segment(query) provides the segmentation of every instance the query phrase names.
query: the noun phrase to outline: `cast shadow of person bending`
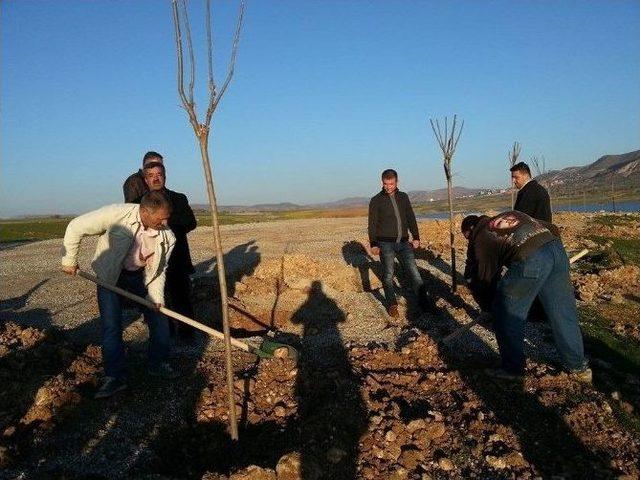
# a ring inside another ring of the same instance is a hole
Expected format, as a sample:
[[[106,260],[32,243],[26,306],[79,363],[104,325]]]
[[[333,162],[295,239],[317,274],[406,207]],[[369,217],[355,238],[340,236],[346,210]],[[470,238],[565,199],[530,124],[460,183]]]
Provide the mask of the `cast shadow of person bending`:
[[[195,267],[196,272],[193,277],[193,299],[201,304],[199,312],[204,323],[221,328],[222,314],[219,292],[219,285],[216,260],[215,256],[207,260],[199,263]],[[252,275],[261,260],[261,255],[255,240],[247,242],[234,247],[224,255],[224,262],[226,273],[227,292],[230,298],[236,298],[236,285],[243,277]]]
[[[321,281],[313,281],[307,300],[292,316],[292,323],[302,325],[302,347],[298,363],[298,374],[296,386],[302,460],[302,479],[318,478],[318,470],[322,470],[321,478],[342,479],[356,479],[359,438],[367,428],[367,415],[358,380],[352,369],[338,325],[346,320],[345,314],[334,301],[323,292]],[[337,457],[327,462],[327,455],[330,451]]]
[[[223,255],[226,277],[228,294],[231,298],[235,296],[235,284],[245,276],[250,276],[259,264],[261,260],[261,255],[255,240],[251,240],[247,242],[234,247]],[[201,285],[211,285],[212,279],[218,286],[217,275],[217,267],[216,256],[195,265],[195,278],[194,282],[196,286]]]
[[[364,292],[372,292],[382,302],[383,298],[379,293],[378,289],[372,289],[371,282],[371,275],[375,276],[380,284],[382,281],[383,271],[381,263],[373,259],[365,246],[360,242],[353,240],[348,242],[344,242],[342,249],[343,258],[347,264],[357,269],[360,276],[361,287]]]
[[[447,276],[451,276],[452,270],[451,265],[444,260],[441,255],[436,255],[430,248],[420,247],[414,251],[415,256],[416,260],[423,260]],[[456,273],[458,284],[462,284],[464,280],[463,276],[458,272]]]
[[[498,357],[482,338],[472,331],[468,331],[451,345],[439,344],[439,353],[451,369],[457,370],[464,381],[496,416],[496,422],[510,426],[518,437],[521,445],[521,452],[526,460],[536,468],[545,479],[557,474],[570,478],[608,478],[617,476],[611,469],[609,455],[605,452],[594,453],[587,448],[566,423],[561,409],[543,405],[535,392],[526,391],[522,382],[511,384],[495,380],[484,374],[482,368],[498,361]],[[440,308],[437,315],[427,317],[410,315],[408,329],[417,328],[434,337],[437,342],[446,334],[462,326],[446,308]],[[477,310],[458,295],[452,293],[449,285],[427,271],[422,271],[428,290],[450,305],[477,314]],[[398,342],[400,347],[409,332],[401,332]],[[470,344],[474,353],[470,358],[463,353]],[[461,347],[459,342],[464,342],[465,346]]]

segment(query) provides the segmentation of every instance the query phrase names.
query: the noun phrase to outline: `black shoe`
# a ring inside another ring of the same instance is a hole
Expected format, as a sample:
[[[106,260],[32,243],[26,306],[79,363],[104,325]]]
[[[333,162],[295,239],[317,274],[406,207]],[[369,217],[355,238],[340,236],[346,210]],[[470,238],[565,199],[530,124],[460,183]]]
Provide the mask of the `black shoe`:
[[[96,399],[108,398],[121,391],[127,389],[127,385],[125,380],[116,378],[116,377],[107,376],[105,377],[102,385],[93,397]]]

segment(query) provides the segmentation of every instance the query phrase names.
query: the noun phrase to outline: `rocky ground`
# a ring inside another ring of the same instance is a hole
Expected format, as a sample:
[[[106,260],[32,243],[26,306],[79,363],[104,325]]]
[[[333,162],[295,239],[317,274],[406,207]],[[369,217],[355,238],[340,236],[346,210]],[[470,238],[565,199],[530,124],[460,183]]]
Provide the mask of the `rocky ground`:
[[[232,305],[232,324],[235,334],[255,343],[267,332],[297,347],[300,359],[257,359],[249,354],[234,352],[236,412],[240,421],[240,442],[232,443],[227,430],[228,410],[221,345],[200,335],[191,345],[177,344],[172,361],[184,375],[174,382],[152,381],[145,373],[146,327],[134,309],[126,315],[130,390],[103,402],[92,399],[101,371],[98,315],[93,284],[58,273],[60,240],[2,246],[0,253],[1,305],[0,322],[0,478],[205,478],[209,479],[476,478],[638,478],[640,385],[638,370],[619,360],[614,346],[586,343],[596,375],[593,386],[574,382],[558,369],[550,332],[542,322],[527,325],[528,374],[523,384],[505,384],[483,375],[482,367],[496,363],[496,345],[489,326],[479,324],[449,346],[439,340],[477,315],[477,306],[464,286],[454,296],[449,292],[450,264],[447,221],[427,221],[420,224],[424,247],[418,253],[418,266],[439,306],[439,314],[422,316],[399,268],[400,319],[389,318],[383,308],[378,262],[366,253],[366,219],[321,219],[232,226],[222,228]],[[563,228],[563,239],[570,254],[589,247],[591,254],[572,274],[581,306],[608,317],[607,330],[616,339],[639,347],[638,312],[640,270],[594,237],[640,238],[638,216],[610,225],[596,222],[590,215],[564,214],[555,219]],[[198,319],[216,327],[219,316],[209,228],[199,228],[189,236],[195,263],[194,296]],[[85,242],[80,263],[87,266],[95,242]],[[464,260],[465,246],[461,237],[456,245],[459,271]]]

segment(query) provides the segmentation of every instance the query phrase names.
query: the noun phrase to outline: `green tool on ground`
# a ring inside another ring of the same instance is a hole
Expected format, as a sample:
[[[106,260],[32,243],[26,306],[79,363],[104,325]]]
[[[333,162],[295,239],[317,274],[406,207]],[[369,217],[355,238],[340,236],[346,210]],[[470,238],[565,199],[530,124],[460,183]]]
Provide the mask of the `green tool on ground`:
[[[296,349],[289,345],[278,342],[271,338],[264,337],[259,347],[231,338],[231,345],[239,349],[257,356],[260,358],[289,358],[297,362],[298,354]],[[156,305],[146,299],[131,293],[116,286],[111,285],[84,271],[78,270],[77,275],[138,303],[150,309],[156,309]],[[204,332],[213,337],[220,340],[224,340],[224,334],[210,327],[164,307],[160,307],[159,311],[164,314]]]

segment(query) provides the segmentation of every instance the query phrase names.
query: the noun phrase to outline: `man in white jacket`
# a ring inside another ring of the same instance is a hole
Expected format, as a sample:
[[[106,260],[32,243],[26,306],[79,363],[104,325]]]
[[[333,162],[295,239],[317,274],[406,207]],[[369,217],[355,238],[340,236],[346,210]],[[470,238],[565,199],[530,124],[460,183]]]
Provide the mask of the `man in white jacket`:
[[[98,278],[106,282],[148,299],[158,307],[164,304],[164,292],[165,274],[169,257],[175,243],[175,237],[166,225],[171,212],[171,204],[162,192],[149,192],[142,199],[140,204],[117,204],[107,206],[80,216],[72,220],[67,227],[64,239],[64,255],[62,259],[62,271],[73,276],[78,270],[77,254],[82,237],[90,235],[100,235],[91,265]],[[124,346],[122,336],[122,310],[120,296],[107,289],[97,286],[97,297],[101,320],[102,340],[102,351],[105,374],[104,381],[95,398],[106,398],[127,388]],[[168,319],[158,311],[144,308],[143,313],[149,329],[149,374],[164,378],[175,378],[176,374],[167,362],[170,341]]]

